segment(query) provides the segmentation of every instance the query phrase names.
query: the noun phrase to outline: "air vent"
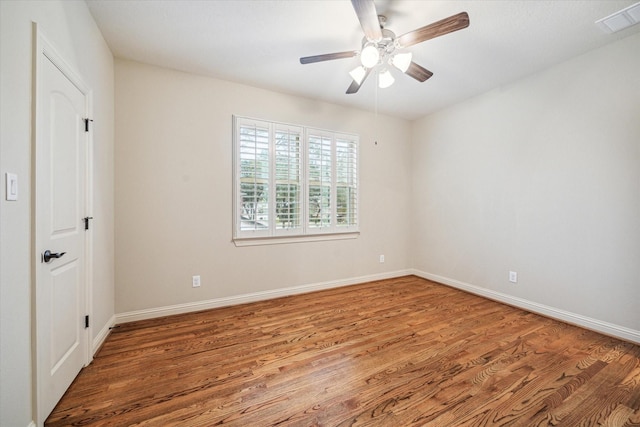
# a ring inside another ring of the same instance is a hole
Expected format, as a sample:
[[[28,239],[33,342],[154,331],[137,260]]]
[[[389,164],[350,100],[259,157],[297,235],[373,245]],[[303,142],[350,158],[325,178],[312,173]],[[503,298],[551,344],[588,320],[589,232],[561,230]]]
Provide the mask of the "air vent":
[[[630,6],[595,22],[605,33],[614,33],[639,23],[640,21],[640,2]]]

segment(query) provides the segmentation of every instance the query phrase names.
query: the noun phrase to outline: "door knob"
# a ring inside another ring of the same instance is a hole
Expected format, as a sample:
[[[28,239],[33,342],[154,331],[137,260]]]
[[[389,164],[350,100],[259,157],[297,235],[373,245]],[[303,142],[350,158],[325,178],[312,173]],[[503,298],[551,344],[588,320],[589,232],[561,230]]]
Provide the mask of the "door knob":
[[[66,254],[66,252],[56,253],[51,253],[50,250],[46,250],[42,255],[42,261],[46,263],[50,262],[51,260],[55,258],[56,259],[61,257]]]

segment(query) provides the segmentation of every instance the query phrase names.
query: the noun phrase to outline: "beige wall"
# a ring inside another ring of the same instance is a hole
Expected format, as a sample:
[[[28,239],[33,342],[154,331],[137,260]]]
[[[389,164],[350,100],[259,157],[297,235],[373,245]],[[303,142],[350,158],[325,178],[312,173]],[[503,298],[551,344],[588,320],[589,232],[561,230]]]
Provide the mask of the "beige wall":
[[[30,271],[32,256],[38,249],[32,249],[30,220],[31,210],[31,131],[32,21],[37,22],[42,32],[93,91],[95,128],[94,135],[93,214],[95,218],[93,236],[93,339],[112,320],[114,312],[113,199],[113,59],[84,2],[52,1],[0,1],[0,172],[2,176],[2,195],[0,203],[1,236],[0,241],[0,426],[28,426],[32,419],[31,321],[33,317],[31,307],[32,287]],[[5,202],[4,187],[4,172],[17,172],[19,180],[19,201]]]
[[[365,112],[246,86],[116,59],[116,312],[121,313],[269,291],[289,287],[354,278],[403,270],[409,267],[408,242],[410,163],[410,124],[406,121]],[[232,242],[232,114],[360,134],[360,171],[361,235],[355,240],[327,241],[238,248]],[[202,287],[191,288],[191,277],[196,274],[202,277]],[[384,264],[379,263],[379,254],[387,256]]]
[[[467,285],[531,302],[630,329],[631,339],[640,340],[640,131],[640,35],[635,35],[578,57],[516,83],[493,91],[417,121],[413,125],[413,229],[411,245],[412,266],[422,272],[441,277],[454,284]],[[518,271],[518,285],[508,282],[508,270]]]
[[[637,310],[640,249],[639,146],[638,57],[631,54],[638,46],[638,35],[581,56],[530,77],[412,123],[381,116],[373,132],[375,118],[370,113],[123,60],[116,60],[116,313],[128,314],[189,304],[281,289],[287,287],[410,271],[512,303],[633,340],[640,341],[640,320]],[[362,150],[361,167],[362,236],[355,240],[237,248],[231,241],[232,211],[231,114],[360,133]],[[191,275],[202,275],[203,287],[191,289]],[[518,271],[519,284],[508,283],[508,270]],[[385,254],[388,262],[379,265],[378,255]]]

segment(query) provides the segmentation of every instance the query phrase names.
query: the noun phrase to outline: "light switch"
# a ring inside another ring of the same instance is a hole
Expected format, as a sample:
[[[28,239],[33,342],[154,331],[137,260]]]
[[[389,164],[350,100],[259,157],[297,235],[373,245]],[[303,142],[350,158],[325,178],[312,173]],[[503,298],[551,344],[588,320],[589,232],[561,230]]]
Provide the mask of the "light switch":
[[[18,201],[18,179],[16,174],[6,172],[6,201]]]

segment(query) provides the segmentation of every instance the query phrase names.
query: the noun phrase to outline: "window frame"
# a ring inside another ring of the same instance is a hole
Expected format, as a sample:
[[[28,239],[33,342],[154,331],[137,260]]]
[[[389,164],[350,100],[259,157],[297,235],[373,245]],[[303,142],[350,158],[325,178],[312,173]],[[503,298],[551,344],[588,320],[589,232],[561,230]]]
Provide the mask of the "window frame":
[[[233,222],[232,241],[239,246],[356,238],[359,234],[360,213],[359,208],[359,138],[358,134],[332,131],[241,116],[233,115],[233,206],[232,210]],[[241,130],[247,127],[255,127],[263,130],[268,128],[268,150],[269,174],[267,180],[267,227],[263,229],[242,229],[242,221],[257,221],[257,205],[254,218],[243,219],[242,166],[242,150]],[[300,203],[298,211],[298,226],[290,228],[279,228],[276,209],[278,201],[276,161],[276,132],[282,132],[299,135],[298,157],[299,179],[298,199]],[[329,215],[330,225],[321,227],[313,227],[310,223],[310,177],[311,171],[310,138],[320,136],[330,139],[330,156]],[[338,141],[345,141],[351,144],[350,149],[354,160],[347,167],[351,180],[349,185],[356,194],[349,199],[348,205],[355,211],[348,218],[353,220],[344,225],[339,225],[338,216],[337,197],[338,189],[345,186],[345,182],[338,182],[337,171],[338,165],[337,154]]]

